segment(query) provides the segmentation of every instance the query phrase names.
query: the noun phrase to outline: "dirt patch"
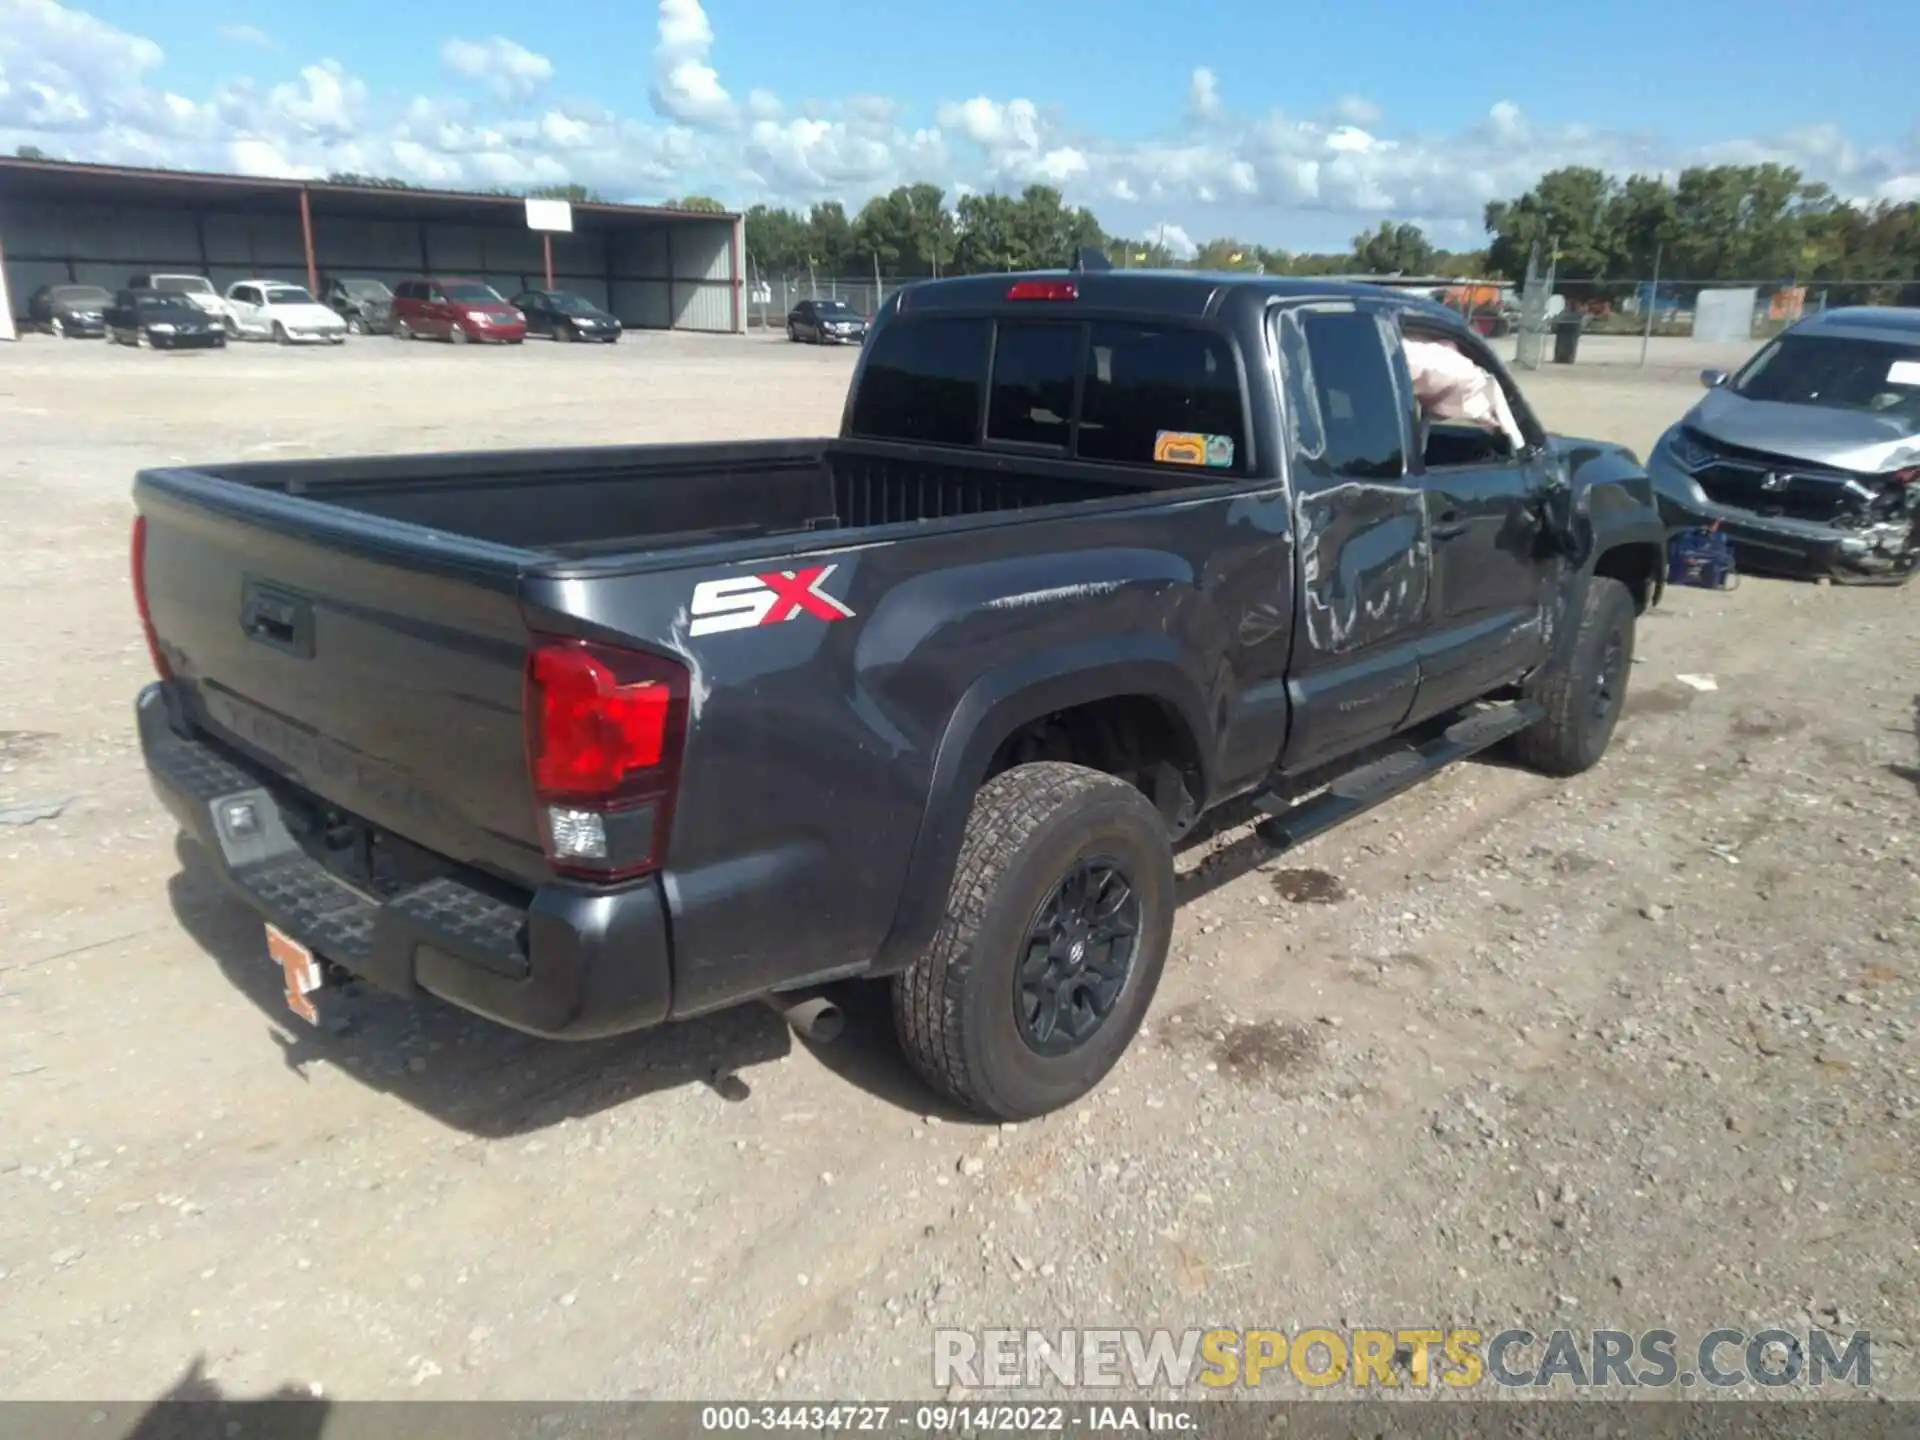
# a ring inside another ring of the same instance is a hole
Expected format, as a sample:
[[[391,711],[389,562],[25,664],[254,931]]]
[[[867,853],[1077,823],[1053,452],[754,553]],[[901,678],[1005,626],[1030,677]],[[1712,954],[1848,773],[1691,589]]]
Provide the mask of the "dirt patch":
[[[1307,868],[1303,869],[1284,869],[1273,873],[1272,882],[1274,891],[1290,903],[1305,904],[1335,904],[1350,898],[1350,891],[1339,877],[1323,870]]]
[[[1739,738],[1772,738],[1796,733],[1804,729],[1807,723],[1805,717],[1767,709],[1745,710],[1731,721],[1729,727],[1730,734]]]
[[[1230,1026],[1216,1045],[1214,1054],[1222,1072],[1245,1081],[1272,1080],[1305,1072],[1313,1067],[1319,1056],[1321,1043],[1318,1033],[1301,1024],[1288,1021],[1264,1020]]]
[[[1576,876],[1590,873],[1603,867],[1603,862],[1584,852],[1576,851],[1569,851],[1557,855],[1552,862],[1552,868],[1556,874],[1564,876]]]
[[[31,759],[40,754],[56,736],[52,733],[26,730],[0,730],[0,763],[16,763]]]
[[[1629,717],[1670,715],[1682,713],[1690,708],[1696,697],[1695,692],[1663,689],[1636,689],[1630,691],[1622,709],[1622,714]]]

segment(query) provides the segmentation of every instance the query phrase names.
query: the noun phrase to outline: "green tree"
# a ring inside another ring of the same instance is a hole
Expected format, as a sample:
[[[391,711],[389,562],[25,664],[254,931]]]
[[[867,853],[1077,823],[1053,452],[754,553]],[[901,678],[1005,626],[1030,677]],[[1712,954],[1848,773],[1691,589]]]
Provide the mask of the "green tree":
[[[20,145],[15,152],[15,158],[31,161],[48,161],[53,158],[39,147],[31,145]]]
[[[667,208],[699,213],[727,213],[727,206],[717,199],[705,195],[693,194],[677,199],[671,199],[665,202]]]
[[[850,272],[855,268],[856,250],[852,227],[841,201],[829,201],[813,205],[807,221],[808,255],[819,274],[834,275]]]
[[[332,172],[327,177],[327,183],[361,188],[406,189],[417,188],[410,182],[395,176],[384,176],[354,172]]]
[[[1193,263],[1195,269],[1205,271],[1226,271],[1253,270],[1261,268],[1258,248],[1230,237],[1211,239],[1200,246]]]
[[[1485,210],[1485,227],[1494,238],[1489,250],[1490,268],[1512,280],[1525,277],[1530,249],[1538,242],[1544,255],[1549,247],[1557,247],[1557,275],[1574,280],[1604,278],[1615,256],[1610,226],[1618,183],[1600,170],[1587,167],[1568,167],[1545,174],[1533,188],[1514,200],[1489,202]]]
[[[568,183],[534,187],[518,192],[528,198],[562,200],[574,203],[605,203],[605,197],[597,191],[579,183]]]
[[[1423,275],[1431,272],[1436,251],[1419,227],[1411,223],[1383,220],[1375,231],[1356,236],[1353,245],[1355,267],[1360,273],[1385,276],[1398,275]]]
[[[1676,193],[1663,177],[1633,174],[1614,191],[1607,226],[1612,254],[1608,269],[1621,277],[1651,277],[1657,267],[1671,277],[1681,257],[1671,251],[1679,232]]]
[[[746,248],[755,265],[765,274],[788,276],[802,272],[807,268],[809,248],[808,226],[805,219],[784,208],[778,209],[758,204],[747,210],[744,221]]]

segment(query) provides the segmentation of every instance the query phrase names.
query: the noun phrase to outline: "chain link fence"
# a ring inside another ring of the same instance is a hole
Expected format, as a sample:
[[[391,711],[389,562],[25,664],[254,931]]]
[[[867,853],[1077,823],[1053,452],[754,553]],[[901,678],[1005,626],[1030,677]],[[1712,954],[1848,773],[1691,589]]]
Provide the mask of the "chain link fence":
[[[1662,280],[1581,281],[1556,279],[1547,303],[1546,325],[1550,328],[1558,318],[1570,312],[1579,315],[1586,334],[1696,339],[1724,343],[1766,339],[1809,315],[1840,306],[1920,305],[1920,281],[1798,281]]]
[[[804,299],[839,300],[863,316],[872,316],[886,298],[913,282],[907,279],[802,275],[778,277],[749,274],[748,328],[752,329],[784,330],[789,312]]]

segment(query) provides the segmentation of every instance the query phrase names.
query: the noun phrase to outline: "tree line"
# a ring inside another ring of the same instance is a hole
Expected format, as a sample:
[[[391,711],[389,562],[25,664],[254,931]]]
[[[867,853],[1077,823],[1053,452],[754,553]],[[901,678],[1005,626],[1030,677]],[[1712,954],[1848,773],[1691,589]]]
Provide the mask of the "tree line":
[[[1597,282],[1649,279],[1657,271],[1672,279],[1825,282],[1913,282],[1920,279],[1920,202],[1857,204],[1842,200],[1825,184],[1808,182],[1795,167],[1770,164],[1689,167],[1672,183],[1659,176],[1635,174],[1622,179],[1588,167],[1569,167],[1550,172],[1524,195],[1485,207],[1489,266],[1509,278],[1523,278],[1532,249],[1554,253],[1558,279]]]
[[[821,201],[804,212],[758,204],[745,213],[746,247],[757,272],[770,276],[879,274],[891,279],[1059,267],[1085,248],[1100,251],[1117,267],[1241,270],[1267,274],[1325,275],[1353,273],[1466,275],[1478,272],[1484,256],[1443,251],[1430,244],[1417,226],[1383,221],[1377,230],[1356,236],[1351,251],[1298,253],[1226,237],[1209,240],[1188,257],[1177,257],[1162,232],[1130,237],[1108,233],[1088,208],[1069,206],[1056,188],[1032,184],[1016,195],[967,193],[949,208],[941,186],[918,182],[875,197],[850,216],[839,201]]]

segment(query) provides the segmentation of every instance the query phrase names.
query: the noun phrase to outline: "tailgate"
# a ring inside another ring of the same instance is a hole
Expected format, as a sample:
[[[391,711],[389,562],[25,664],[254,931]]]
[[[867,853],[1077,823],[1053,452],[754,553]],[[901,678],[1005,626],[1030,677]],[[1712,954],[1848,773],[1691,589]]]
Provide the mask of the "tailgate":
[[[547,876],[535,825],[522,720],[527,635],[517,597],[517,553],[335,509],[181,471],[142,476],[135,499],[145,522],[145,573],[149,607],[186,713],[197,726],[316,796],[444,857],[531,885]]]

